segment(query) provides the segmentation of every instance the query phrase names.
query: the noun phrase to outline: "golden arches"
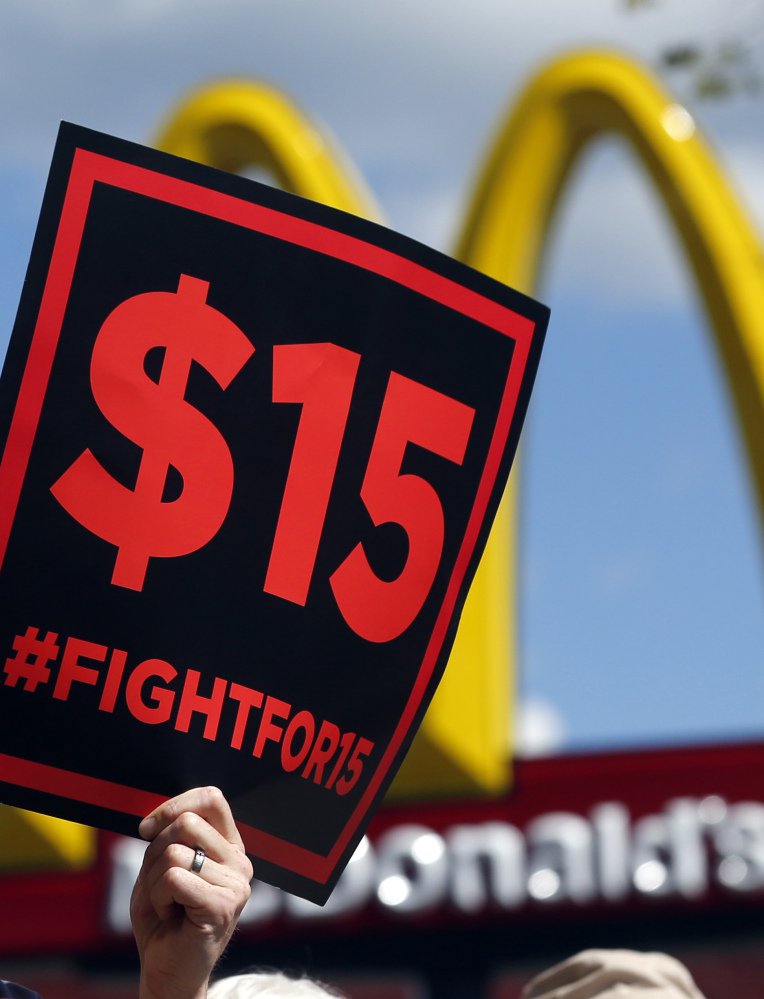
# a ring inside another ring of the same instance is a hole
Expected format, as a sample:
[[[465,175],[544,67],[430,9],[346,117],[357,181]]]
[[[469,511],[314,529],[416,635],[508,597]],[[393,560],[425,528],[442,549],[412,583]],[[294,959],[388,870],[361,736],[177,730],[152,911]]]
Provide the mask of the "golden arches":
[[[656,186],[683,242],[716,333],[716,339],[736,404],[762,509],[764,503],[764,339],[758,335],[759,312],[764,302],[764,272],[760,245],[716,163],[696,131],[692,118],[638,65],[620,56],[596,51],[573,54],[550,64],[529,84],[499,132],[480,176],[455,255],[474,267],[532,294],[555,206],[581,150],[599,133],[616,132],[626,137]],[[394,787],[405,793],[501,790],[508,782],[511,674],[514,664],[515,525],[514,472],[465,607],[449,667]],[[376,208],[344,156],[285,98],[265,85],[242,81],[212,85],[197,92],[178,109],[158,140],[161,148],[227,169],[264,164],[288,190],[367,217],[379,217]]]
[[[259,166],[271,173],[287,191],[377,221],[381,214],[371,194],[348,160],[327,134],[308,119],[281,93],[260,81],[230,80],[205,86],[189,96],[174,111],[157,138],[158,148],[232,173]]]
[[[681,239],[714,330],[716,342],[736,408],[760,509],[764,514],[764,336],[761,316],[764,309],[764,255],[757,236],[687,111],[672,100],[646,71],[625,57],[596,51],[575,53],[551,63],[530,82],[499,131],[478,179],[455,255],[472,266],[533,295],[558,200],[583,148],[601,133],[614,132],[626,138],[655,185]],[[516,605],[516,568],[510,544],[517,537],[517,462],[470,595],[497,615]],[[505,572],[504,607],[496,605],[492,583]],[[516,619],[510,610],[506,625],[513,627]],[[514,650],[514,634],[505,639]]]
[[[532,294],[556,204],[581,150],[598,134],[615,131],[626,138],[655,184],[681,238],[709,314],[742,429],[760,505],[764,512],[764,334],[760,333],[764,303],[764,257],[758,239],[688,113],[675,103],[645,71],[627,59],[603,52],[583,52],[560,59],[541,71],[524,91],[497,136],[477,184],[456,253],[465,262]],[[513,664],[515,496],[515,470],[465,607],[448,670],[394,787],[405,793],[451,793],[467,790],[500,791],[508,781],[509,694]],[[267,168],[289,191],[375,220],[381,216],[369,192],[337,147],[278,92],[261,83],[234,80],[201,88],[173,112],[157,143],[167,151],[225,169]],[[93,847],[91,830],[31,815],[26,821],[41,845],[30,851],[27,836],[14,836],[8,862],[19,865],[42,859],[75,867],[88,863]],[[24,822],[25,813],[11,809],[6,821]]]
[[[80,824],[17,808],[3,807],[0,811],[0,841],[3,845],[0,866],[0,873],[15,873],[25,871],[83,870],[95,863],[97,849],[95,829]]]

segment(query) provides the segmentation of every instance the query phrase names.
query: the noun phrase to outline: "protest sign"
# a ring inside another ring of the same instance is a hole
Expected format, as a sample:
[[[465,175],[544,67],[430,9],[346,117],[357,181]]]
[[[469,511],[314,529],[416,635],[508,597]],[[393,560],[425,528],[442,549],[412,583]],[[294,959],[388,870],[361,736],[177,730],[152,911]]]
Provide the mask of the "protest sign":
[[[6,444],[0,469],[1,800],[134,835],[140,816],[189,785],[217,784],[228,797],[260,878],[323,903],[406,752],[446,663],[463,602],[509,471],[539,356],[548,312],[543,306],[399,234],[259,184],[70,125],[62,125],[27,276],[0,386],[0,424]]]

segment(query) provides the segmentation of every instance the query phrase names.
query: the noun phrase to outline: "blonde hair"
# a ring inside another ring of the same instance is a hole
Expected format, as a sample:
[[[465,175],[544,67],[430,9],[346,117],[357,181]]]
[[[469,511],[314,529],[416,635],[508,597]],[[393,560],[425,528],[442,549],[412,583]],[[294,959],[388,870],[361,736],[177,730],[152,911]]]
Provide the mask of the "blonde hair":
[[[342,999],[341,994],[305,977],[299,978],[290,978],[280,972],[254,972],[224,978],[213,984],[208,991],[208,999],[278,999],[325,999],[331,997]]]

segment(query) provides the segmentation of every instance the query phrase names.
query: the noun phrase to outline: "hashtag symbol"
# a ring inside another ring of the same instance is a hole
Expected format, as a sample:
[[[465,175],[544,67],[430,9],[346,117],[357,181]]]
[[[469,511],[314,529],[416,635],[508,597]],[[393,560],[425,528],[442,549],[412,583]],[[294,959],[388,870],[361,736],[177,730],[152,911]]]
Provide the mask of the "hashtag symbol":
[[[58,633],[47,632],[43,640],[39,638],[39,628],[28,626],[24,635],[16,635],[13,641],[14,654],[6,659],[4,668],[5,678],[5,685],[15,688],[20,678],[23,682],[23,691],[34,692],[39,684],[48,682],[50,678],[50,670],[47,664],[55,660],[60,652],[57,642]]]

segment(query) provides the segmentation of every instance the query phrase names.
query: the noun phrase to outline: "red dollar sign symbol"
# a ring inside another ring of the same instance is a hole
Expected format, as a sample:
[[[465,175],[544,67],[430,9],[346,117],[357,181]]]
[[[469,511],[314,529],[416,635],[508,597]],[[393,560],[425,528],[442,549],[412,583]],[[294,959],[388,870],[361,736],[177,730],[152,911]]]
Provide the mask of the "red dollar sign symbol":
[[[232,321],[206,303],[209,283],[183,274],[176,293],[155,292],[136,295],[117,306],[105,320],[94,343],[90,373],[94,398],[105,418],[143,451],[134,490],[119,483],[102,466],[90,451],[86,449],[50,489],[65,510],[88,530],[119,548],[111,583],[139,591],[143,588],[149,557],[175,557],[197,551],[214,537],[227,515],[233,490],[234,468],[228,445],[214,425],[184,399],[192,360],[201,364],[224,390],[254,352],[252,344]],[[180,472],[184,483],[180,497],[166,503],[162,498],[170,464]],[[145,374],[144,364],[147,353],[158,346],[166,350],[158,383]]]

